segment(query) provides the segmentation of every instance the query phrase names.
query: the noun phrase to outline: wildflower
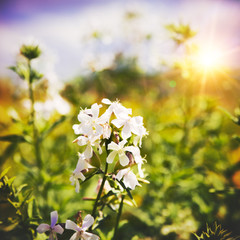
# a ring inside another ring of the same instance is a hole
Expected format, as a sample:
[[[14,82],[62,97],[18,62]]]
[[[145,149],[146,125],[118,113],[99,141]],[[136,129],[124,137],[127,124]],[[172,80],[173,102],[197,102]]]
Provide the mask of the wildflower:
[[[51,215],[51,225],[45,224],[44,223],[39,225],[36,230],[38,231],[36,232],[43,233],[47,231],[50,231],[49,239],[52,240],[57,239],[57,233],[62,234],[64,230],[59,224],[57,226],[56,224],[58,219],[58,215],[57,211],[52,211],[50,215]]]
[[[134,138],[134,145],[137,146],[138,142],[140,147],[142,146],[142,138],[147,135],[148,135],[148,133],[146,129],[143,125],[143,118],[139,116],[135,118],[134,117],[135,122],[134,124],[135,126],[133,130],[133,132],[136,136]]]
[[[117,144],[115,142],[111,142],[108,146],[108,150],[113,150],[108,156],[106,161],[108,162],[106,163],[112,163],[117,154],[118,154],[120,163],[123,166],[125,166],[129,164],[129,159],[126,155],[125,152],[127,151],[127,147],[124,147],[127,141],[125,140],[123,140]]]
[[[143,122],[142,117],[138,116],[137,117],[133,117],[125,116],[126,117],[112,120],[112,124],[113,124],[118,128],[119,128],[123,127],[121,132],[123,140],[124,139],[128,139],[132,134],[133,133],[141,138],[147,133],[145,132],[144,131]]]
[[[88,168],[89,164],[86,162],[86,158],[85,158],[84,154],[80,154],[79,152],[79,158],[76,168],[73,172],[70,178],[71,184],[72,185],[76,185],[75,190],[78,194],[80,187],[79,180],[80,178],[83,182],[85,179],[85,177],[82,172],[84,169]]]
[[[129,152],[131,152],[134,157],[134,160],[137,165],[138,165],[138,169],[140,177],[142,177],[143,179],[144,175],[143,172],[141,167],[142,167],[144,161],[147,161],[143,158],[141,157],[143,156],[141,156],[139,147],[133,146],[128,146],[127,148]]]
[[[127,169],[123,169],[118,172],[116,176],[116,179],[120,181],[123,177],[123,182],[126,187],[131,189],[134,190],[136,186],[141,186],[138,181],[135,174],[129,169],[131,168],[125,168]]]
[[[122,104],[117,101],[113,102],[112,102],[108,99],[104,98],[103,100],[102,98],[102,103],[107,104],[105,105],[110,105],[106,111],[102,116],[106,116],[106,117],[110,118],[112,113],[114,113],[117,118],[122,118],[126,117],[130,114],[132,114],[132,110],[130,109],[125,108]]]
[[[102,148],[101,150],[99,139],[100,141],[99,136],[95,136],[91,135],[93,136],[80,136],[72,142],[77,142],[78,145],[83,146],[87,145],[84,151],[85,158],[89,159],[90,158],[93,156],[93,148],[94,146],[98,148],[100,155],[102,152]]]
[[[70,220],[67,220],[66,223],[65,227],[66,229],[70,229],[76,231],[72,236],[70,239],[71,240],[99,240],[99,237],[96,235],[85,231],[94,223],[94,218],[89,214],[87,215],[86,215],[84,219],[81,227],[77,225],[77,224]]]
[[[112,163],[117,154],[118,154],[120,163],[123,166],[125,166],[129,164],[129,159],[125,152],[131,152],[137,164],[142,164],[142,158],[140,155],[140,150],[138,147],[132,146],[128,146],[124,147],[124,145],[128,142],[125,139],[123,140],[117,144],[115,142],[111,142],[108,146],[108,150],[114,150],[108,155],[107,159],[107,163]]]

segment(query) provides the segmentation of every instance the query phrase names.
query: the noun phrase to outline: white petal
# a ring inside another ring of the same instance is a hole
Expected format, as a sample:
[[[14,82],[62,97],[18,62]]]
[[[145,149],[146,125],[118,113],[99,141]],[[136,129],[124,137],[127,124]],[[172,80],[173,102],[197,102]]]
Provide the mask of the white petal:
[[[82,171],[84,168],[85,170],[86,161],[79,158],[76,168],[74,171],[74,173]]]
[[[40,224],[37,228],[36,230],[38,231],[36,232],[43,233],[50,230],[50,225],[46,224],[42,223],[44,224]]]
[[[91,233],[85,232],[83,234],[82,232],[83,239],[86,240],[99,240],[100,238],[96,235]]]
[[[87,135],[89,136],[93,133],[93,129],[91,124],[88,123],[83,126],[85,127],[82,127],[82,132]]]
[[[143,125],[143,117],[141,116],[135,116],[137,117],[133,117],[133,118],[135,121],[137,125]]]
[[[132,109],[128,109],[126,108],[121,104],[117,102],[113,102],[111,105],[112,108],[114,113],[115,114],[117,118],[127,118],[129,114],[132,114]]]
[[[126,120],[127,119],[115,119],[110,122],[118,128],[120,128],[125,124]]]
[[[125,140],[123,140],[120,142],[119,143],[120,148],[123,149],[124,146],[127,142],[127,140],[123,139]]]
[[[54,225],[55,227],[55,223],[56,225],[58,219],[58,215],[57,211],[52,211],[54,212],[51,212],[50,216],[51,214],[51,227],[53,228]]]
[[[84,230],[88,229],[94,222],[94,218],[89,214],[87,215],[86,215],[83,221],[82,228]]]
[[[91,106],[91,107],[93,118],[96,119],[97,118],[99,114],[99,110],[102,106],[103,105],[99,105],[96,103]]]
[[[127,124],[129,123],[125,124],[122,130],[121,135],[122,133],[122,138],[125,139],[129,139],[127,138],[131,137],[132,133],[131,135],[131,129],[129,124]]]
[[[88,139],[84,136],[79,136],[77,139],[77,144],[81,146],[83,146],[87,144]]]
[[[61,234],[65,231],[64,230],[60,225],[55,225],[57,226],[54,226],[53,230],[57,233]]]
[[[134,157],[135,162],[138,164],[142,163],[143,161],[143,159],[140,154],[140,149],[138,147],[134,146],[128,146],[123,149],[126,151],[132,152],[132,153]]]
[[[138,164],[138,171],[141,178],[144,178],[144,174],[141,167],[142,167],[142,164]]]
[[[119,155],[119,160],[121,165],[124,166],[128,165],[129,163],[129,159],[125,154],[124,152],[123,154]]]
[[[92,118],[87,114],[86,110],[85,112],[82,111],[78,114],[78,118],[79,122],[83,123],[82,122],[84,123],[87,122]]]
[[[109,99],[105,98],[103,98],[101,102],[108,105],[111,105],[112,103]]]
[[[134,146],[128,146],[123,149],[126,151],[128,151],[134,153],[132,154],[138,153],[138,148]],[[140,148],[139,150],[139,155],[140,153]]]
[[[93,152],[92,148],[90,144],[88,144],[84,152],[84,154],[86,158],[86,159],[90,159],[92,157],[93,153]]]
[[[74,124],[72,127],[74,131],[75,134],[81,134],[82,133],[81,130],[80,124]]]
[[[109,163],[112,163],[117,153],[118,152],[114,151],[112,152],[108,155],[106,160],[108,164]]]
[[[124,177],[123,183],[124,181],[125,186],[131,188],[133,190],[135,189],[136,185],[137,185],[141,186],[140,185],[137,179],[135,174],[131,171],[129,171]]]
[[[105,123],[109,123],[110,118],[112,113],[111,111],[107,109],[105,112],[105,113],[102,114],[98,119],[98,123],[104,124]]]
[[[116,176],[116,179],[120,181],[123,177],[130,169],[131,168],[125,168],[127,169],[123,169],[118,172]]]
[[[102,135],[103,133],[103,127],[100,125],[96,124],[94,125],[96,130],[96,135]]]
[[[112,143],[108,144],[108,150],[113,150],[118,151],[119,149],[119,145],[114,142],[110,142]]]
[[[80,238],[80,234],[81,233],[77,232],[76,233],[75,232],[69,240],[79,240]]]
[[[101,155],[103,151],[102,150],[101,146],[98,146],[98,150],[100,155]]]
[[[68,229],[70,229],[76,231],[80,231],[81,230],[79,226],[77,224],[70,220],[66,220],[65,228]]]
[[[76,184],[75,191],[77,193],[79,193],[80,187],[80,185],[78,180],[76,180]]]
[[[82,180],[83,181],[87,178],[81,173],[83,172],[79,172],[75,174],[75,177]]]
[[[75,179],[73,175],[70,175],[72,176],[68,179],[71,181],[71,185],[74,185],[75,181]]]

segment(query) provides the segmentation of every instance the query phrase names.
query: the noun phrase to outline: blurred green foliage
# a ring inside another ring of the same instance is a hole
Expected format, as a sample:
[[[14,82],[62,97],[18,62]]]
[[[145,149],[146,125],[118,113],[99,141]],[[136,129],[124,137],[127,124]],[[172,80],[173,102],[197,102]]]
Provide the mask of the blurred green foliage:
[[[7,169],[1,173],[0,178],[0,232],[1,238],[6,240],[11,239],[33,239],[34,236],[36,236],[36,228],[40,219],[39,213],[36,201],[32,195],[31,190],[26,187],[26,184],[20,186],[16,189],[13,185],[14,178],[8,178],[7,173],[8,169]]]
[[[111,67],[97,72],[93,72],[87,76],[79,76],[65,84],[64,88],[61,92],[61,96],[71,104],[71,110],[67,116],[62,116],[56,112],[52,112],[49,119],[37,118],[36,123],[41,152],[42,166],[38,167],[34,152],[32,129],[29,124],[28,111],[13,98],[6,101],[0,126],[2,131],[0,139],[3,143],[0,158],[0,168],[4,170],[8,166],[14,166],[10,171],[11,175],[17,175],[16,184],[27,184],[38,204],[40,214],[47,223],[50,211],[57,210],[59,214],[59,222],[64,222],[68,218],[73,216],[80,210],[91,211],[92,201],[84,201],[82,197],[95,197],[96,193],[91,180],[81,186],[80,194],[76,194],[69,181],[70,172],[75,168],[77,147],[71,144],[74,137],[71,127],[76,121],[76,117],[80,107],[85,108],[105,97],[111,100],[120,99],[124,106],[131,107],[136,115],[142,115],[150,135],[143,142],[143,151],[148,162],[146,170],[150,183],[137,191],[134,197],[138,207],[133,210],[127,207],[123,208],[123,218],[128,224],[122,224],[119,239],[169,239],[174,240],[197,239],[191,232],[199,232],[205,227],[206,223],[218,222],[235,235],[239,235],[240,213],[240,172],[239,111],[234,117],[225,110],[233,111],[237,104],[239,90],[237,81],[233,79],[229,82],[230,88],[223,88],[221,84],[230,80],[216,73],[218,83],[211,81],[211,77],[207,76],[204,83],[204,91],[201,92],[203,82],[201,72],[192,65],[187,65],[184,58],[174,66],[170,67],[168,71],[151,74],[146,74],[138,65],[136,58],[127,58],[121,54],[117,54]],[[189,53],[188,39],[194,36],[194,32],[186,25],[169,25],[168,28],[177,44],[186,49],[186,57]],[[111,239],[111,233],[112,217],[110,209],[108,217],[98,230],[103,239]],[[38,85],[34,82],[35,96],[37,101]],[[14,114],[9,117],[10,109],[15,105]],[[18,95],[18,100],[26,98],[27,94]],[[48,94],[42,97],[41,101],[46,101]],[[39,78],[39,84],[48,80]],[[218,92],[220,87],[221,99]]]

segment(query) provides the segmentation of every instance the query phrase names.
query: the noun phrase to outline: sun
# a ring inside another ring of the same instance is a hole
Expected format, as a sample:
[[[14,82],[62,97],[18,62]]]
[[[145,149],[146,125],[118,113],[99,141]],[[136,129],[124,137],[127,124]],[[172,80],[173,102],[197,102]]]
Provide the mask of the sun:
[[[221,67],[222,61],[222,53],[220,49],[215,48],[211,47],[210,49],[210,47],[205,49],[200,49],[196,57],[196,65],[197,65],[204,70],[206,70],[206,71],[215,69]]]

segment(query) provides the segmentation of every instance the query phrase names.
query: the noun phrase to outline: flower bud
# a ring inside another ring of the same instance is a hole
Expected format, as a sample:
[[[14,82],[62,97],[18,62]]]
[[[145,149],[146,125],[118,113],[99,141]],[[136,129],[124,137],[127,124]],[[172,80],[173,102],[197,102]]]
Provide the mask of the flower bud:
[[[29,60],[31,60],[40,56],[41,55],[41,51],[38,46],[30,45],[22,45],[22,47],[20,49],[20,53],[24,56]]]

